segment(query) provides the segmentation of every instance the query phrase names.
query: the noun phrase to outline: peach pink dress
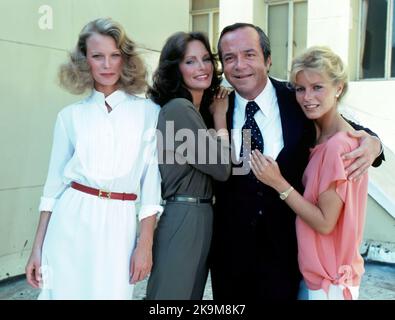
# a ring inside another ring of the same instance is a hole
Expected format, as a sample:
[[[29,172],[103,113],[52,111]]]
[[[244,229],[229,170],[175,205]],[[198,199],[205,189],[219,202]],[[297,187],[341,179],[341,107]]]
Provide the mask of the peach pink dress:
[[[303,183],[305,187],[304,197],[313,204],[317,204],[319,195],[328,189],[332,182],[336,182],[336,191],[343,201],[344,206],[334,229],[329,235],[323,235],[314,230],[297,216],[296,227],[298,243],[298,255],[299,265],[308,289],[313,290],[322,290],[328,295],[333,286],[340,288],[344,299],[353,299],[352,289],[359,286],[361,277],[364,272],[364,263],[359,251],[363,233],[367,200],[368,182],[368,175],[366,174],[359,180],[354,182],[348,181],[344,169],[348,163],[341,159],[341,155],[354,149],[358,146],[358,140],[348,136],[346,132],[338,132],[327,141],[314,147],[311,151],[309,163],[304,173]]]

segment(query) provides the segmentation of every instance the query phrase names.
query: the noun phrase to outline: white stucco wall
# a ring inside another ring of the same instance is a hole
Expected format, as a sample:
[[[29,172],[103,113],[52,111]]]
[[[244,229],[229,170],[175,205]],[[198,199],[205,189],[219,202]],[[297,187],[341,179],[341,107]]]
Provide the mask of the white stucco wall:
[[[242,22],[253,23],[254,13],[253,14],[254,4],[254,0],[242,0],[244,1],[236,0],[220,0],[220,31],[226,26],[238,22]]]
[[[352,18],[349,0],[308,0],[308,16],[307,39],[307,46],[318,45],[324,45],[329,46],[336,52],[346,61],[348,60],[349,38],[349,30],[352,26]]]

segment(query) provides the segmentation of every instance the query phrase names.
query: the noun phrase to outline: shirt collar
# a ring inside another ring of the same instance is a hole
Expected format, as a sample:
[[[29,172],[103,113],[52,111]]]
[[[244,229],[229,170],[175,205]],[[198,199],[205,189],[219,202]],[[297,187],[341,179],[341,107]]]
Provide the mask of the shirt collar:
[[[258,105],[260,109],[263,113],[265,117],[269,117],[271,115],[272,111],[272,107],[273,99],[275,96],[275,90],[271,82],[269,77],[268,76],[267,81],[265,88],[262,91],[254,100]],[[235,91],[235,95],[236,105],[238,105],[244,112],[245,114],[245,109],[247,104],[249,100],[246,99],[239,95],[237,91]]]
[[[127,98],[127,96],[125,92],[121,90],[117,90],[110,94],[109,96],[105,97],[103,93],[93,89],[92,92],[91,97],[97,104],[101,106],[105,106],[105,102],[107,102],[109,106],[113,109],[114,109],[122,102]]]

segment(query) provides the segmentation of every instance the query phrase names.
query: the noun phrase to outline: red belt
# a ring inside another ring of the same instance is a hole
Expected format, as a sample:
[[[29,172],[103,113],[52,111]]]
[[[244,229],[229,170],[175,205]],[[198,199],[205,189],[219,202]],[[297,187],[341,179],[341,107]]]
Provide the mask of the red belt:
[[[76,182],[71,182],[71,187],[82,192],[103,198],[121,200],[128,200],[133,201],[137,199],[137,195],[132,193],[121,193],[105,191],[82,185]]]

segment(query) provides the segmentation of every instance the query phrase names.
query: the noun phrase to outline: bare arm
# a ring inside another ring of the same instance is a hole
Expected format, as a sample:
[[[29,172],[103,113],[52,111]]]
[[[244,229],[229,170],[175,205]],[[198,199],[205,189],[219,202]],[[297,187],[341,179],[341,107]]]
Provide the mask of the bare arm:
[[[287,204],[305,223],[318,232],[325,235],[332,232],[336,224],[343,207],[343,202],[335,190],[335,186],[333,183],[328,190],[320,194],[317,206],[308,201],[297,191],[293,190],[285,200]],[[276,189],[277,192],[282,192],[290,187],[290,184],[284,180]],[[280,185],[287,186],[287,187],[281,189]]]
[[[51,212],[47,211],[42,211],[40,214],[40,218],[35,237],[33,244],[32,251],[26,266],[25,269],[27,281],[31,286],[35,288],[39,288],[41,280],[41,255],[42,247],[44,240],[48,224],[51,216]]]
[[[156,223],[156,214],[154,214],[145,218],[141,220],[141,227],[139,240],[136,248],[133,254],[131,259],[130,270],[130,277],[131,275],[130,283],[133,284],[144,279],[150,272],[152,267],[152,254],[153,236]]]
[[[320,194],[317,206],[308,201],[298,192],[294,189],[288,196],[285,201],[294,212],[306,223],[313,229],[322,234],[328,234],[332,232],[336,224],[343,207],[343,202],[340,197],[336,192],[334,182],[326,191]],[[280,193],[290,188],[291,186],[282,175],[276,162],[269,157],[263,156],[259,151],[255,150],[251,158],[251,167],[254,173],[259,180],[273,188]]]

